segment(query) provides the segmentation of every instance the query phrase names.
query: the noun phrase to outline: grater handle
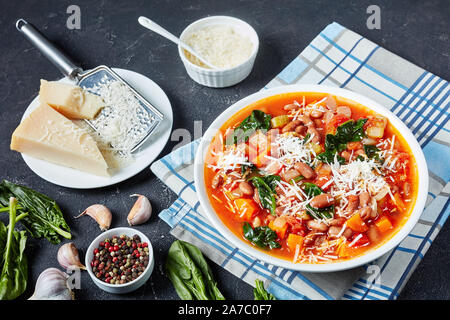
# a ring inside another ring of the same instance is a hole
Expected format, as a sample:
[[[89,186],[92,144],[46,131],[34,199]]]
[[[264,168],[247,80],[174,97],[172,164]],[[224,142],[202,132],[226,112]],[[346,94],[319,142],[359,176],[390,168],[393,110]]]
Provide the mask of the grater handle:
[[[69,58],[59,49],[54,45],[46,38],[32,25],[23,19],[19,19],[16,23],[17,30],[21,32],[43,55],[59,69],[63,74],[71,79],[75,79],[78,74],[82,72],[82,69],[75,65],[73,61]]]

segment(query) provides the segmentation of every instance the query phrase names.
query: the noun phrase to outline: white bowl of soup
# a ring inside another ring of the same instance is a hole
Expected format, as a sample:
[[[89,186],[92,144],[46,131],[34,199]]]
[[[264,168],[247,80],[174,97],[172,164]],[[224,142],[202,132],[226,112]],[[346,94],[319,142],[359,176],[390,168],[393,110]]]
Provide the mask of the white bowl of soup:
[[[237,102],[223,112],[211,125],[204,135],[195,158],[195,186],[202,208],[213,225],[231,243],[255,258],[288,269],[311,272],[328,272],[349,269],[371,262],[395,247],[407,236],[417,222],[424,208],[428,187],[428,170],[423,153],[417,141],[406,125],[387,109],[370,99],[348,90],[317,85],[291,85],[257,92]]]

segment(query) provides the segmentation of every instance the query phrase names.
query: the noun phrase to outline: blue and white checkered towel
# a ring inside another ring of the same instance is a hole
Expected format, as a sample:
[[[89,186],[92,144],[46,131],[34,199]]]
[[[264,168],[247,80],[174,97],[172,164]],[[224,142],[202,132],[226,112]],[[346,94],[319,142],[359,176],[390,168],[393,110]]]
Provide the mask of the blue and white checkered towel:
[[[323,30],[301,54],[297,57],[275,78],[265,88],[297,83],[318,84],[347,88],[371,98],[392,111],[409,126],[423,148],[429,169],[430,183],[426,207],[419,222],[401,244],[371,264],[355,269],[334,273],[321,274],[305,273],[284,269],[256,260],[232,245],[215,230],[204,216],[195,193],[193,182],[193,160],[199,141],[183,146],[153,164],[150,169],[180,197],[171,206],[158,215],[172,227],[171,234],[178,238],[195,244],[212,260],[253,286],[255,278],[264,279],[267,289],[279,299],[395,299],[437,235],[449,215],[450,141],[449,111],[450,103],[448,82],[416,66],[336,23],[332,23]]]

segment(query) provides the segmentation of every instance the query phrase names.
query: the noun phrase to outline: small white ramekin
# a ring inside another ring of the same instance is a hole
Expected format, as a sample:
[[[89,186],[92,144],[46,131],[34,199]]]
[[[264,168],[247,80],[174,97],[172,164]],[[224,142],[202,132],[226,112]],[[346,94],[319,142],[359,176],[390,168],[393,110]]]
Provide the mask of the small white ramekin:
[[[96,285],[103,290],[111,293],[118,294],[128,293],[137,289],[147,282],[154,268],[154,258],[153,249],[150,240],[141,232],[135,229],[126,227],[119,227],[103,232],[93,240],[88,249],[85,256],[85,265],[89,275]],[[138,235],[142,242],[147,242],[149,250],[149,262],[145,270],[139,277],[132,281],[122,284],[110,284],[98,279],[92,271],[91,262],[93,258],[93,252],[95,248],[98,248],[100,242],[104,241],[107,238],[111,238],[114,236],[119,236],[124,235],[131,237]]]
[[[191,33],[208,25],[229,25],[236,32],[249,38],[253,44],[253,49],[252,53],[248,59],[242,63],[230,69],[218,70],[214,70],[201,67],[194,64],[188,60],[184,53],[184,51],[179,45],[178,48],[179,54],[188,74],[193,80],[202,85],[209,87],[219,88],[232,86],[244,80],[250,73],[253,67],[254,63],[259,47],[259,40],[256,31],[247,23],[237,18],[226,16],[212,16],[198,20],[187,26],[181,34],[180,39],[184,42]]]

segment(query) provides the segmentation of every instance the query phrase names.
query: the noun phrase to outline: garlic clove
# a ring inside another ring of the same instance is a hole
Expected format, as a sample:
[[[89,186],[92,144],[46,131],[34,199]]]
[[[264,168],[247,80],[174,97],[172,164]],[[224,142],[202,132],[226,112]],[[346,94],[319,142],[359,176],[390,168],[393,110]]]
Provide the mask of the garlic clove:
[[[80,262],[78,250],[73,242],[62,245],[59,249],[57,255],[57,260],[62,267],[66,269],[79,269],[86,270],[86,267]]]
[[[38,278],[35,286],[35,290],[33,294],[28,300],[74,300],[74,295],[69,287],[67,282],[68,276],[67,274],[55,268],[48,268],[41,273]]]
[[[152,212],[152,207],[150,202],[147,197],[138,194],[134,194],[129,197],[138,197],[137,201],[135,203],[131,209],[128,215],[127,220],[130,226],[132,226],[142,224],[149,220],[150,217]]]
[[[99,225],[100,229],[104,231],[109,229],[111,223],[112,217],[111,211],[105,206],[100,204],[95,204],[90,206],[82,212],[79,216],[78,216],[74,218],[78,218],[86,214],[93,218]]]

